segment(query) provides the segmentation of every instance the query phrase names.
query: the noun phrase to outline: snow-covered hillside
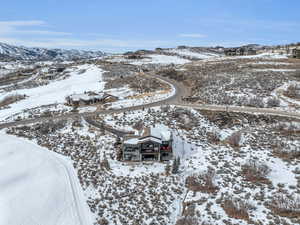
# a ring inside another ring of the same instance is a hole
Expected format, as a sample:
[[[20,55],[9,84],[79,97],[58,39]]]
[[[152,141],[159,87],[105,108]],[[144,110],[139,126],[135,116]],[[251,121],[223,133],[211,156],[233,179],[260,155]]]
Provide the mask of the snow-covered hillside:
[[[0,60],[3,59],[7,59],[30,60],[64,60],[85,59],[99,57],[105,56],[104,55],[104,53],[100,51],[93,51],[71,50],[56,49],[36,48],[31,48],[19,46],[15,46],[3,43],[0,43]]]
[[[104,82],[102,82],[102,73],[103,71],[94,65],[80,65],[77,69],[70,71],[70,77],[66,79],[53,82],[45,86],[42,86],[30,89],[23,89],[2,94],[0,94],[0,100],[10,95],[24,95],[29,96],[22,101],[12,104],[10,108],[4,109],[0,111],[0,118],[3,119],[15,113],[21,112],[23,110],[50,104],[58,103],[62,103],[65,101],[65,97],[72,94],[77,93],[79,94],[85,91],[102,91],[104,88]]]
[[[148,54],[150,55],[145,55],[144,58],[140,59],[128,59],[122,55],[118,56],[114,56],[113,58],[109,59],[108,60],[112,62],[122,62],[134,65],[154,64],[166,65],[173,64],[178,64],[178,65],[187,63],[191,62],[189,60],[181,58],[177,56],[164,55],[160,54]]]
[[[220,54],[213,53],[209,52],[201,51],[203,52],[197,52],[193,51],[190,49],[172,49],[170,50],[166,50],[166,52],[174,54],[188,58],[193,59],[204,59],[216,57],[220,57]]]
[[[76,225],[91,225],[91,215],[86,203],[86,199],[84,198],[80,184],[71,163],[64,157],[40,147],[28,141],[2,133],[0,135],[1,148],[0,155],[0,169],[2,172],[0,178],[0,225],[30,225],[34,224],[53,225],[65,225],[69,224]]]

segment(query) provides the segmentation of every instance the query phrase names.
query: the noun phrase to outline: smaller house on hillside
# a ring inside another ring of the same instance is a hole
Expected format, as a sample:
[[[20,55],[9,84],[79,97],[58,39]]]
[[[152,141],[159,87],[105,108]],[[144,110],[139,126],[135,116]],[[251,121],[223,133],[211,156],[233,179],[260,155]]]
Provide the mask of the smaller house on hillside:
[[[224,50],[225,55],[228,56],[236,56],[237,54],[237,49],[235,48],[228,48]]]
[[[56,74],[52,73],[47,73],[49,74],[45,74],[42,78],[42,79],[49,80],[54,80],[56,78]]]
[[[50,74],[54,74],[63,72],[66,68],[62,66],[56,66],[49,68],[48,73]]]
[[[173,144],[172,133],[164,127],[160,126],[156,126],[152,127],[149,127],[142,130],[141,135],[137,136],[128,136],[124,138],[122,146],[122,156],[124,161],[167,161],[173,159],[173,150],[172,146]]]
[[[238,56],[251,55],[255,55],[257,54],[256,50],[252,48],[242,47],[239,47],[235,48],[228,48],[224,50],[225,55],[228,56]]]
[[[245,55],[256,55],[257,53],[257,51],[256,50],[252,48],[248,48],[246,51]]]
[[[117,97],[106,93],[97,93],[99,94],[92,92],[87,92],[83,94],[75,94],[71,95],[66,98],[67,104],[71,106],[77,106],[90,105],[98,103],[105,103],[117,101],[118,99]]]
[[[293,49],[292,52],[292,57],[295,58],[300,59],[300,49]]]

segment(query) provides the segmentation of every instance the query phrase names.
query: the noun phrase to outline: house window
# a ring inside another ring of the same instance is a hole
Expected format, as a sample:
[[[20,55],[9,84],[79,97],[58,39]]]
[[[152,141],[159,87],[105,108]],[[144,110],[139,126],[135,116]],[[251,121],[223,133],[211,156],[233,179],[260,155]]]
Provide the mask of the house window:
[[[132,155],[128,154],[125,154],[124,156],[124,160],[128,160],[128,161],[132,160]]]
[[[143,148],[153,148],[155,146],[151,143],[144,143],[143,146]]]

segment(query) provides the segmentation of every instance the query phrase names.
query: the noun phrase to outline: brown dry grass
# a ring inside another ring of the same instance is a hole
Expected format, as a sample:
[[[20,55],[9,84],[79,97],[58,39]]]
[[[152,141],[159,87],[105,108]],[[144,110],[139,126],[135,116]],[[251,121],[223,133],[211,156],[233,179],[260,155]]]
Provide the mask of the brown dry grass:
[[[278,157],[285,160],[291,160],[295,159],[300,158],[300,149],[291,150],[279,147],[275,147],[273,151],[273,154]]]
[[[239,148],[240,146],[241,136],[241,132],[236,132],[234,133],[225,140],[225,143],[229,144],[231,147],[235,148]]]
[[[280,216],[291,218],[296,218],[300,219],[300,197],[291,196],[287,196],[282,194],[278,194],[274,196],[269,204],[270,209],[276,214]]]
[[[198,191],[206,193],[213,193],[219,190],[219,188],[215,185],[214,181],[216,176],[215,171],[211,168],[209,168],[208,171],[202,174],[198,174],[198,175],[195,174],[188,177],[187,177],[186,181],[186,185],[189,190],[193,191],[198,192]]]
[[[271,171],[269,167],[265,164],[258,162],[254,160],[249,160],[247,163],[242,166],[242,173],[247,181],[249,181],[253,183],[263,183],[267,184],[270,183],[270,182],[267,177],[267,176]]]
[[[9,105],[21,100],[25,98],[25,96],[23,95],[9,95],[7,96],[0,101],[0,107],[8,106]]]
[[[249,210],[253,208],[253,206],[249,203],[240,199],[234,199],[233,197],[229,196],[225,198],[222,203],[221,206],[229,217],[237,219],[241,219],[244,220],[249,221]]]

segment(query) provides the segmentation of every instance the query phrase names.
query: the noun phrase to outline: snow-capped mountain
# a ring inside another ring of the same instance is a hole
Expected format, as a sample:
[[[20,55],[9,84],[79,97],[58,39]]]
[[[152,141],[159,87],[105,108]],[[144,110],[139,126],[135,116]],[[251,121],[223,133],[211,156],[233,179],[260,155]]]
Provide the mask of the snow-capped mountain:
[[[20,46],[15,46],[3,43],[0,43],[0,60],[3,59],[8,60],[6,59],[27,60],[65,60],[84,59],[104,56],[106,54],[100,51],[94,51],[72,50],[55,49],[37,48],[31,48]]]

